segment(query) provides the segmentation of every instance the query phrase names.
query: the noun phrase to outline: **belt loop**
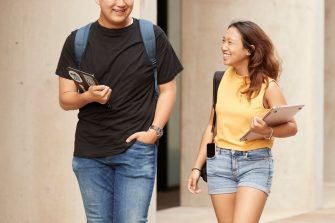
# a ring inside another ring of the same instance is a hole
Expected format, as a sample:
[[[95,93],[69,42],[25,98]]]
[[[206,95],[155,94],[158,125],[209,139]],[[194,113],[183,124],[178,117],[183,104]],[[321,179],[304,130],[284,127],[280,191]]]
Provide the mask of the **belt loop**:
[[[249,151],[245,152],[245,158],[248,158],[248,152]]]
[[[221,150],[220,147],[219,147],[215,145],[215,152],[218,156],[219,155],[221,154]]]

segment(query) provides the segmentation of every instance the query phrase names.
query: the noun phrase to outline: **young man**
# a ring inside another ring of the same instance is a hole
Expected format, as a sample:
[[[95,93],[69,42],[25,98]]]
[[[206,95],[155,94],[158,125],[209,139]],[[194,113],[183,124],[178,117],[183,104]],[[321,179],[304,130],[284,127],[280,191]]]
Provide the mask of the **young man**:
[[[183,69],[164,33],[159,27],[153,26],[156,40],[156,54],[158,75],[157,80],[160,92],[158,98],[155,94],[153,68],[148,58],[140,33],[138,20],[130,17],[134,2],[133,0],[95,0],[101,9],[100,17],[91,27],[86,48],[82,56],[79,69],[89,73],[94,73],[100,85],[92,86],[84,93],[78,93],[75,83],[70,79],[66,67],[77,67],[74,50],[74,42],[76,31],[72,32],[67,39],[64,45],[56,72],[59,77],[59,96],[60,106],[65,110],[74,110],[79,109],[78,120],[75,137],[73,168],[79,183],[88,222],[121,223],[133,223],[146,222],[148,209],[153,189],[156,167],[157,140],[162,134],[162,130],[172,111],[176,95],[176,83],[175,76]]]

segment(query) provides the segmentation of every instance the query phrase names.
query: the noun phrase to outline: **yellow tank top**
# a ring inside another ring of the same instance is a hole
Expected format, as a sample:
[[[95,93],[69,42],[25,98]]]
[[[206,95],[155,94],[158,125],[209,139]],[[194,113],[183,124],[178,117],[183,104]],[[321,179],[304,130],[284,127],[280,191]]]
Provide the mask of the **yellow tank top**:
[[[249,130],[250,126],[251,118],[255,116],[263,117],[269,109],[264,108],[263,99],[266,87],[265,83],[262,85],[260,93],[256,97],[251,99],[249,103],[246,95],[241,93],[242,91],[246,90],[250,82],[249,76],[242,76],[237,74],[233,68],[228,68],[221,81],[218,89],[216,109],[217,117],[217,132],[215,138],[215,142],[218,147],[236,150],[245,151],[266,147],[271,148],[273,144],[273,140],[262,139],[258,140],[253,140],[245,142],[238,140]]]

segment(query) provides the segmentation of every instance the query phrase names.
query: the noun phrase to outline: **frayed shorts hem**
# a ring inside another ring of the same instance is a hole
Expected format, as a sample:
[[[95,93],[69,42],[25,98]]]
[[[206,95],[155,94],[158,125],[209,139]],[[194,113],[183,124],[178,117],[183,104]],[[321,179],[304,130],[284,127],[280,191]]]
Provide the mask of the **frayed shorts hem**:
[[[236,188],[223,188],[225,189],[210,191],[207,193],[210,195],[223,194],[236,193],[237,189],[236,191]]]
[[[209,195],[226,194],[235,193],[237,192],[237,188],[224,188],[220,190],[216,189],[218,190],[209,191],[208,193]],[[262,186],[254,184],[244,184],[246,183],[238,185],[238,187],[248,187],[256,189],[261,191],[267,194],[267,196],[269,196],[271,191],[270,191],[266,188]]]

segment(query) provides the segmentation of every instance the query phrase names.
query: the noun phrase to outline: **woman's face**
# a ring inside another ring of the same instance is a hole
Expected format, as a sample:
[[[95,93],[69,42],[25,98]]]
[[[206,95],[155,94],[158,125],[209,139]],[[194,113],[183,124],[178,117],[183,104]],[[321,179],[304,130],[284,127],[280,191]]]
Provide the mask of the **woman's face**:
[[[241,34],[240,33],[235,27],[230,27],[226,32],[223,37],[221,49],[223,54],[223,58],[224,64],[229,66],[236,67],[244,63],[248,63],[250,54],[248,50],[243,47],[242,38]]]
[[[96,0],[97,4],[100,6],[101,10],[100,18],[99,21],[103,23],[100,25],[102,25],[108,28],[122,28],[128,25],[129,25],[130,18],[130,14],[132,11],[134,3],[134,0]]]

